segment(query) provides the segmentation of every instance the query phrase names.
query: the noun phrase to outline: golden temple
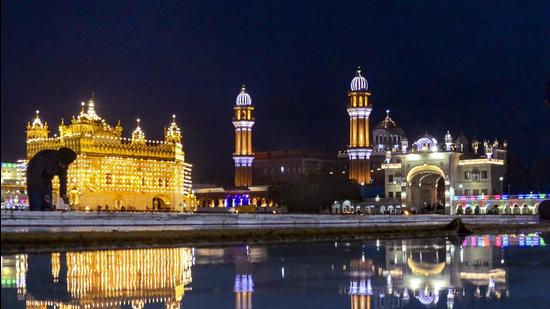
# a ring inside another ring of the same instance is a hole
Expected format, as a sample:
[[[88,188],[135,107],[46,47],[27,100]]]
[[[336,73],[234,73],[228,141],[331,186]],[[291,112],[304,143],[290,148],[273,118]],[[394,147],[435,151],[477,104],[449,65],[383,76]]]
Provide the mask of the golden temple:
[[[78,210],[169,210],[176,211],[193,210],[195,200],[191,190],[191,165],[185,161],[185,154],[182,144],[182,135],[174,116],[170,125],[164,128],[164,141],[147,140],[140,126],[140,119],[130,138],[123,137],[120,121],[113,127],[96,114],[94,100],[90,99],[87,104],[82,101],[82,110],[78,116],[73,116],[70,124],[65,124],[62,118],[59,128],[59,135],[49,136],[48,124],[40,119],[38,110],[34,120],[27,125],[27,160],[31,159],[39,150],[69,147],[77,153],[77,160],[69,166],[67,186],[71,209]],[[54,192],[56,186],[54,181]]]

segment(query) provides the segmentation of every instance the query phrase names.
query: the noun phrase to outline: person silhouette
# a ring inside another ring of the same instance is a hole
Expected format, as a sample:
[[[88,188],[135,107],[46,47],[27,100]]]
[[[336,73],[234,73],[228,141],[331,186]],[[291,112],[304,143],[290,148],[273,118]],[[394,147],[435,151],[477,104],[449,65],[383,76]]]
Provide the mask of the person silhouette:
[[[69,201],[67,194],[67,171],[70,164],[76,160],[77,154],[72,150],[64,147],[57,150],[42,150],[35,154],[30,160],[26,170],[27,182],[27,189],[29,200],[30,211],[40,211],[52,209],[52,180],[54,176],[58,176],[60,188],[60,196],[67,205]]]

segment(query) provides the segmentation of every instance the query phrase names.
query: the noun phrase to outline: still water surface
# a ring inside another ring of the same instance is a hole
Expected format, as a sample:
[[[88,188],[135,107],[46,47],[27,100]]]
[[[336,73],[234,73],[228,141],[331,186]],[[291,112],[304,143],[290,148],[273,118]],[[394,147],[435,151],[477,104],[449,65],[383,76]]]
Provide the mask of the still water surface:
[[[545,239],[550,239],[550,234],[531,234],[470,236],[464,239],[435,238],[256,246],[204,247],[184,247],[72,251],[31,254],[2,255],[2,308],[353,308],[503,308],[550,308],[550,248],[546,246]]]

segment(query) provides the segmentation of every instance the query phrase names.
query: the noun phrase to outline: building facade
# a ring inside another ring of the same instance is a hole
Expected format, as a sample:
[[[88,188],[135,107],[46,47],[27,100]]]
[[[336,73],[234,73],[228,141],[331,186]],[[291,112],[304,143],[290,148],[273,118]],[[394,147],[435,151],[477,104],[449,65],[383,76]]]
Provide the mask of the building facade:
[[[443,144],[438,143],[437,139],[427,133],[414,142],[410,150],[403,148],[399,151],[390,153],[382,167],[385,172],[385,197],[390,198],[400,197],[401,201],[401,207],[407,207],[418,213],[438,209],[447,213],[454,214],[457,210],[451,206],[455,196],[466,195],[477,195],[502,194],[502,182],[506,173],[506,164],[507,142],[500,143],[496,138],[493,142],[485,141],[481,143],[474,139],[470,145],[467,138],[462,135],[454,140],[448,131],[443,140]]]
[[[72,209],[87,210],[167,210],[180,211],[193,206],[193,196],[191,190],[191,165],[185,159],[185,154],[181,141],[182,135],[174,116],[171,123],[165,128],[164,141],[147,140],[138,120],[137,126],[129,139],[122,136],[123,128],[119,122],[113,127],[95,113],[95,101],[91,98],[86,105],[83,101],[80,114],[72,117],[70,124],[65,124],[62,118],[59,128],[59,135],[49,136],[49,129],[47,123],[42,123],[38,111],[34,120],[27,125],[27,160],[31,159],[39,150],[67,147],[77,152],[77,160],[71,164],[68,173],[68,194]],[[56,186],[54,181],[54,192]]]
[[[19,160],[15,163],[3,162],[1,164],[1,209],[22,209],[28,207],[28,197],[26,191],[26,167],[27,165],[25,160]]]
[[[386,163],[393,153],[407,152],[408,145],[408,141],[402,128],[398,126],[396,122],[390,117],[390,110],[386,110],[386,116],[383,121],[377,124],[373,131],[373,152],[371,158],[372,184],[382,185],[385,183],[384,178],[385,174],[383,169],[381,169],[382,164]]]
[[[253,170],[253,177],[255,184],[266,185],[270,185],[282,181],[291,181],[300,176],[313,173],[321,173],[332,174],[345,172],[345,165],[332,154],[314,150],[304,149],[296,149],[292,150],[256,152]]]

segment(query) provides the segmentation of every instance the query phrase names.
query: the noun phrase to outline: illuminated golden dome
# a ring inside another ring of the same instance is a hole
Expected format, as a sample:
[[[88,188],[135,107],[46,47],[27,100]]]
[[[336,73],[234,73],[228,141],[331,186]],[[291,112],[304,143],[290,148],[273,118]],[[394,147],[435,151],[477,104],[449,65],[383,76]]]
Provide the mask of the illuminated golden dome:
[[[181,143],[181,131],[179,127],[177,126],[176,121],[176,114],[172,115],[172,121],[168,129],[165,129],[165,142]]]
[[[137,121],[137,126],[135,130],[133,131],[132,136],[132,143],[145,143],[145,134],[141,128],[140,125],[140,120],[139,118],[135,121]]]
[[[39,116],[39,110],[36,110],[36,116],[34,120],[33,121],[32,126],[35,127],[33,126],[38,126],[42,127],[43,125],[41,120]]]

